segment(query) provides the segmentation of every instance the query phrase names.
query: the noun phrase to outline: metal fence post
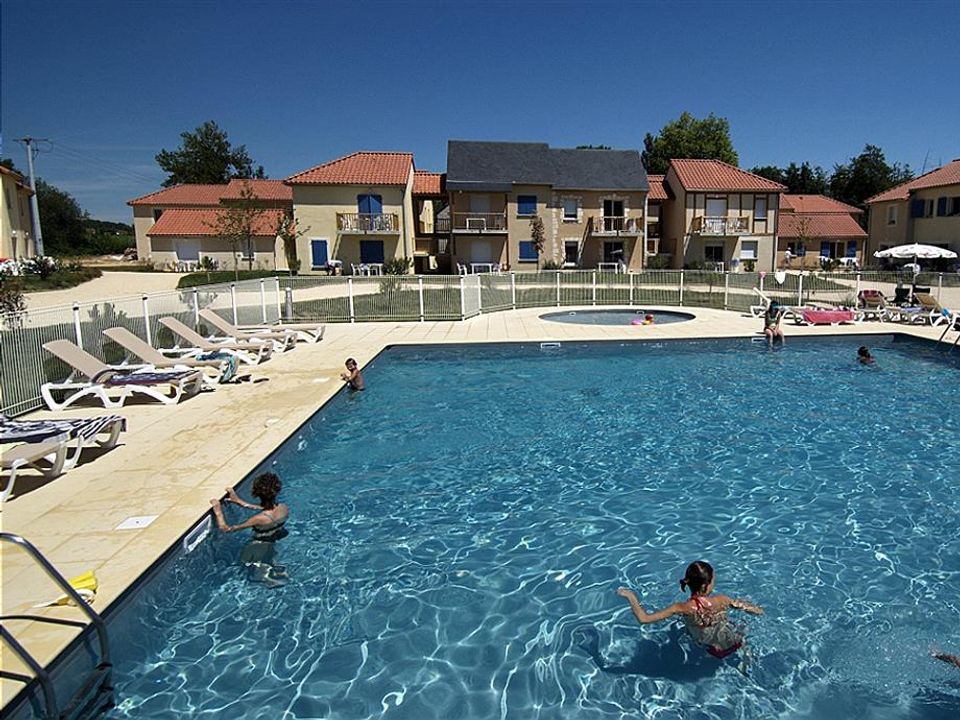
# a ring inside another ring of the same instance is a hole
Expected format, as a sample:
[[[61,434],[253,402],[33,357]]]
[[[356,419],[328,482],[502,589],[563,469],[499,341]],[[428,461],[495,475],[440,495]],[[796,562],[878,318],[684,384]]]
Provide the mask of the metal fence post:
[[[476,275],[477,279],[478,311],[479,314],[482,314],[482,288],[481,281],[482,275],[478,274]]]
[[[460,293],[460,311],[461,321],[464,321],[466,319],[465,306],[465,278],[461,275],[459,279]]]
[[[597,302],[597,275],[596,271],[592,271],[592,305],[596,306]]]
[[[634,279],[635,275],[631,272],[629,275],[629,305],[633,306],[634,302]]]
[[[279,277],[274,277],[275,285],[275,293],[277,308],[278,317],[282,316],[281,293],[281,287]],[[292,297],[290,302],[292,303]],[[291,292],[292,294],[292,287]]]
[[[860,296],[861,286],[861,273],[857,271],[856,278],[856,296],[859,301]]]
[[[238,317],[236,297],[236,288],[235,283],[230,283],[230,289],[232,310],[233,322],[234,325],[238,325]]]
[[[418,280],[419,305],[420,322],[424,322],[425,318],[424,297],[424,290],[423,277],[419,275]]]
[[[347,280],[348,290],[348,298],[350,321],[351,323],[355,322],[354,296],[353,295],[353,278],[349,276]]]
[[[192,293],[193,297],[194,324],[195,329],[199,324],[199,309],[200,311],[199,302],[199,292],[197,288],[194,288]]]
[[[262,317],[262,323],[267,324],[268,320],[267,318],[266,301],[265,280],[260,278],[261,313]]]
[[[765,272],[760,272],[759,275],[759,290],[762,294],[764,291],[764,286]]]
[[[559,271],[556,271],[556,306],[560,308],[561,302],[561,280]]]
[[[803,276],[802,271],[798,276],[798,305],[801,306],[803,305]]]
[[[729,272],[725,271],[724,274],[724,292],[723,309],[726,310],[728,309],[729,283]]]
[[[75,336],[76,343],[78,347],[83,347],[82,336],[82,331],[80,319],[80,311],[79,304],[75,302],[73,305],[73,313]]]
[[[679,276],[679,305],[683,307],[684,283],[684,273],[681,269]]]
[[[145,328],[145,337],[147,344],[152,346],[152,336],[150,324],[149,305],[149,298],[147,294],[142,294],[142,304]]]
[[[293,288],[288,285],[285,289],[285,311],[283,315],[287,321],[292,321],[294,316],[293,305]]]
[[[938,272],[938,281],[937,300],[940,304],[942,290],[942,286],[943,274]]]
[[[516,291],[515,274],[512,270],[510,274],[511,292],[511,301],[512,309],[516,310]]]

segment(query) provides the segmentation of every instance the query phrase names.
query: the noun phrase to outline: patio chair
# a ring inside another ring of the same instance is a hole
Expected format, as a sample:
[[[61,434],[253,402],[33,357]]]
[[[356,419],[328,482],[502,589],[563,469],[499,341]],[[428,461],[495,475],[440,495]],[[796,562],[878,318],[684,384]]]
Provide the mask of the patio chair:
[[[199,354],[194,350],[172,349],[166,352],[179,353],[177,357],[168,357],[125,328],[115,327],[102,331],[106,337],[124,348],[127,354],[123,364],[115,367],[140,367],[151,366],[157,369],[181,369],[188,368],[211,372],[204,374],[204,379],[209,385],[227,382],[235,376],[238,362],[236,356],[225,352],[210,353],[209,355]]]
[[[931,294],[923,292],[914,292],[914,298],[917,304],[921,309],[920,315],[923,322],[929,322],[931,326],[936,326],[943,322],[949,322],[951,313],[943,308],[937,300]]]
[[[17,420],[0,414],[0,443],[5,444],[49,442],[63,438],[66,452],[62,465],[63,471],[71,469],[76,465],[84,448],[94,442],[103,448],[109,450],[116,446],[121,432],[126,429],[126,420],[118,415],[109,415],[97,417],[69,419]],[[100,439],[101,435],[106,435],[106,439]]]
[[[236,356],[239,362],[254,365],[267,360],[271,357],[273,350],[273,344],[269,342],[232,342],[226,339],[215,341],[208,340],[192,329],[174,317],[159,318],[159,323],[168,329],[177,337],[188,344],[188,348],[208,353],[223,352]],[[178,345],[168,351],[181,350]]]
[[[157,371],[141,370],[126,372],[110,367],[68,340],[56,340],[44,343],[43,347],[73,369],[64,381],[44,383],[40,389],[41,395],[51,410],[61,410],[86,397],[92,397],[102,402],[104,407],[120,407],[131,396],[138,393],[165,404],[175,404],[183,397],[189,397],[198,394],[203,386],[202,372],[196,371]],[[54,394],[61,392],[67,394],[62,402],[55,399]],[[112,399],[109,390],[119,390],[119,395]],[[168,388],[167,393],[159,388]]]
[[[320,342],[323,338],[325,330],[325,324],[321,323],[293,323],[279,322],[275,324],[243,325],[237,326],[240,331],[255,333],[264,332],[291,332],[295,334],[298,341],[302,341],[307,343],[316,342]]]
[[[30,466],[36,468],[47,478],[54,478],[62,474],[66,453],[66,437],[62,436],[42,443],[31,443],[20,445],[3,452],[0,467],[10,473],[6,484],[0,491],[0,503],[5,502],[13,491],[18,472],[23,468]]]
[[[859,305],[859,309],[864,319],[868,319],[874,317],[881,322],[883,322],[888,319],[887,301],[885,297],[879,290],[873,289],[862,289],[858,295]]]
[[[235,341],[258,342],[272,342],[276,351],[282,352],[294,348],[297,341],[297,334],[290,331],[275,332],[271,331],[245,331],[230,323],[211,309],[207,308],[199,311],[200,318],[211,326],[224,336]]]

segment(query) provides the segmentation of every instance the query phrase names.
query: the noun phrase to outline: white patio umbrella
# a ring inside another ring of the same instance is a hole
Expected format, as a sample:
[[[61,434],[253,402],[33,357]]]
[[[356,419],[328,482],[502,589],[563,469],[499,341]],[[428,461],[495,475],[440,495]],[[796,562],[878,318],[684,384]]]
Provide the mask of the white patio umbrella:
[[[875,252],[874,257],[881,258],[912,259],[915,261],[919,258],[924,259],[947,258],[957,258],[957,253],[946,249],[934,246],[915,243],[898,246]]]

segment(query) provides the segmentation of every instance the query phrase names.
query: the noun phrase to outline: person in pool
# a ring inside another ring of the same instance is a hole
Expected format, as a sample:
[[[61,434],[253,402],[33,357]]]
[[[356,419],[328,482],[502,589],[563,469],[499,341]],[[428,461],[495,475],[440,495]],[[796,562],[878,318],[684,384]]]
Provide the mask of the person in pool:
[[[346,372],[340,374],[341,379],[349,386],[351,390],[358,391],[363,391],[365,388],[364,380],[361,372],[358,367],[357,361],[353,358],[348,358],[345,363]]]
[[[769,347],[772,347],[778,337],[782,345],[785,342],[784,335],[780,325],[784,312],[784,310],[776,301],[771,302],[764,315],[764,328],[763,332],[767,339]]]
[[[743,647],[744,638],[741,632],[733,626],[727,616],[727,611],[731,609],[741,610],[754,615],[762,615],[763,609],[745,600],[731,598],[725,595],[713,594],[715,580],[713,567],[705,561],[695,561],[688,566],[684,577],[680,582],[681,589],[690,589],[691,599],[675,603],[665,609],[650,613],[645,610],[632,590],[622,587],[617,590],[617,594],[627,599],[636,618],[642,624],[658,622],[674,616],[680,616],[687,630],[695,642],[705,647],[707,652],[718,659],[723,659]]]
[[[952,654],[944,653],[935,650],[932,654],[934,658],[953,665],[958,668],[960,668],[960,657]]]
[[[289,507],[284,503],[278,503],[277,498],[283,486],[279,478],[275,473],[264,473],[254,478],[251,494],[260,500],[260,504],[249,503],[238,496],[233,488],[226,488],[227,501],[257,512],[239,525],[230,525],[226,522],[220,499],[210,500],[218,527],[223,532],[233,532],[250,528],[254,534],[251,540],[241,553],[240,559],[251,571],[251,579],[261,582],[271,587],[276,587],[286,583],[287,575],[284,567],[276,563],[275,543],[289,533],[284,527],[289,515]]]
[[[871,354],[869,349],[865,346],[861,346],[858,350],[858,360],[860,364],[865,365],[871,365],[875,364],[875,358]]]
[[[655,316],[651,313],[647,313],[644,318],[643,325],[651,325],[655,323]]]

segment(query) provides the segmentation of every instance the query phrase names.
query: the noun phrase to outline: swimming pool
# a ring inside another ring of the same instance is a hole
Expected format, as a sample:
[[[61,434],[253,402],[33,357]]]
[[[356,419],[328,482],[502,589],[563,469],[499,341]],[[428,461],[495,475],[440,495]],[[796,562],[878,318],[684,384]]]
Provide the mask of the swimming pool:
[[[294,513],[280,550],[294,580],[275,591],[247,583],[236,562],[244,537],[215,536],[161,570],[112,621],[118,703],[111,718],[607,718],[955,718],[960,710],[960,673],[927,657],[930,645],[960,651],[960,501],[954,488],[960,439],[960,368],[924,344],[870,338],[879,368],[860,368],[853,360],[860,338],[796,341],[775,352],[745,340],[655,343],[392,348],[366,369],[367,392],[336,397],[272,458]],[[679,600],[678,580],[687,562],[702,557],[718,568],[718,589],[762,603],[767,615],[747,620],[753,658],[745,678],[734,661],[713,660],[670,624],[639,628],[615,589],[629,584],[651,608]]]
[[[652,314],[656,324],[668,324],[688,321],[694,318],[693,314],[675,311],[632,309],[603,309],[596,310],[557,311],[539,315],[540,319],[554,322],[593,325],[628,326],[642,322],[648,314]]]

